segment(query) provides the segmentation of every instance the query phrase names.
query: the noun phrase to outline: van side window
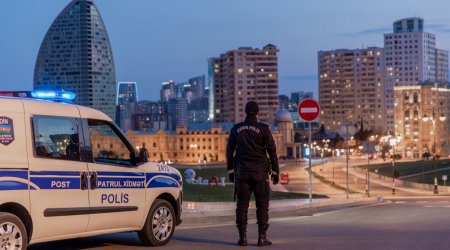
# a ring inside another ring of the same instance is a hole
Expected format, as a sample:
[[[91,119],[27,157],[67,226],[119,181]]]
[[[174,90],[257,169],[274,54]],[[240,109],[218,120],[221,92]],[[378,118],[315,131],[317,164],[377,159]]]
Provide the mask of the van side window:
[[[77,121],[75,118],[42,116],[33,116],[34,142],[35,153],[37,157],[41,157],[65,160],[80,161],[79,138],[79,134],[77,125]]]
[[[131,158],[133,154],[127,146],[127,143],[122,140],[118,133],[109,122],[97,120],[88,120],[89,134],[91,142],[91,145],[97,145],[97,147],[92,147],[93,158],[96,163],[101,163],[118,165],[129,166],[133,165]]]

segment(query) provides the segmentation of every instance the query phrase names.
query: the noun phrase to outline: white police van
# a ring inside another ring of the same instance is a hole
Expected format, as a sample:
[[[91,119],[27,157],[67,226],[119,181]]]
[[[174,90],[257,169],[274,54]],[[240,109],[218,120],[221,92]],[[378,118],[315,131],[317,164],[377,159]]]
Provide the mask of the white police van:
[[[180,173],[167,165],[147,162],[145,154],[139,154],[123,133],[116,127],[108,116],[93,109],[71,104],[25,98],[0,97],[0,249],[24,249],[30,244],[41,242],[136,230],[143,244],[157,246],[166,244],[171,238],[177,225],[181,224],[182,180]],[[73,99],[74,94],[66,92],[33,92],[33,96],[41,98]]]

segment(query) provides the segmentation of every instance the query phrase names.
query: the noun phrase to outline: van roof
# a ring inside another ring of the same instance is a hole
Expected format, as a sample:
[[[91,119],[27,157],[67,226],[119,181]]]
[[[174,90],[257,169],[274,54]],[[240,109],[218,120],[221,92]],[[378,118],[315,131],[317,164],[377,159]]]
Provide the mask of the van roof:
[[[77,108],[79,112],[74,112],[80,114],[76,116],[81,116],[81,118],[99,119],[100,120],[112,121],[112,119],[108,116],[102,112],[91,108],[79,105],[61,102],[57,102],[45,100],[26,98],[10,97],[0,96],[0,106],[6,106],[14,100],[16,101],[20,100],[23,104],[26,113],[55,116],[74,116],[72,112],[68,112],[69,110],[74,111],[74,108]]]

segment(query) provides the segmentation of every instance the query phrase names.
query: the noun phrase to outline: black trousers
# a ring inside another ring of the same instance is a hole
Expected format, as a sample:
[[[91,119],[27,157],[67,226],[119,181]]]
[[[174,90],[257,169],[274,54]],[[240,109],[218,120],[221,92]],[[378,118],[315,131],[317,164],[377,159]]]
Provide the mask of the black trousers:
[[[250,172],[238,171],[236,180],[237,190],[237,200],[236,219],[236,223],[238,227],[243,227],[247,225],[248,215],[247,217],[250,197],[253,191],[255,197],[257,212],[257,221],[258,225],[268,225],[269,215],[270,185],[269,180],[269,176],[267,172]]]

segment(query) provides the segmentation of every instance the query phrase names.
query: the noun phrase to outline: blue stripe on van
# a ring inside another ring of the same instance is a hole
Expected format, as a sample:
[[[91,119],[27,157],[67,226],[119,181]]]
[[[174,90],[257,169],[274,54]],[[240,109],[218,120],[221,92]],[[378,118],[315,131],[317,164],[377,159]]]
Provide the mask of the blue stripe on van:
[[[173,173],[167,173],[159,172],[157,173],[146,173],[146,177],[147,181],[156,176],[165,176],[170,177],[176,180],[176,181],[180,181],[181,180],[181,176],[177,174]]]
[[[0,177],[7,180],[4,180],[0,181],[0,191],[13,190],[28,190],[28,171],[26,170],[3,170],[1,171],[0,172]],[[18,178],[23,180],[23,182],[15,181],[16,180],[11,180],[11,178]]]
[[[0,191],[4,191],[6,190],[10,191],[11,190],[28,190],[28,186],[27,184],[15,181],[11,181],[7,180],[9,181],[0,181]]]
[[[28,180],[28,171],[26,170],[4,170],[0,171],[0,177],[14,177],[23,179]]]
[[[172,179],[171,179],[164,177],[156,177],[149,183],[147,187],[150,188],[159,188],[168,187],[172,187],[176,188],[179,187],[179,183],[178,183]]]

